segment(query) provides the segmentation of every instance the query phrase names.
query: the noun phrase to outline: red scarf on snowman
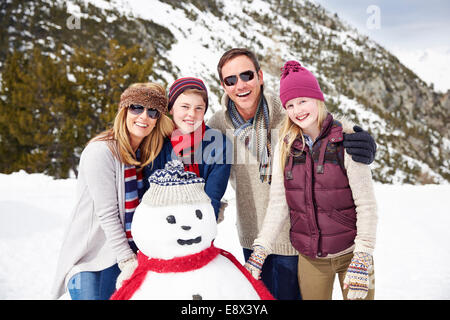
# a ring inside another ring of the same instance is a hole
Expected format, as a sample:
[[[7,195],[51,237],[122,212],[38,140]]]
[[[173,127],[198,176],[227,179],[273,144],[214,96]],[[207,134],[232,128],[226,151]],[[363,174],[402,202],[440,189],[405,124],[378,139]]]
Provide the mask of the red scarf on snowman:
[[[219,254],[229,259],[244,275],[252,285],[259,296],[262,300],[275,300],[261,281],[254,278],[239,262],[232,254],[211,244],[210,247],[198,253],[186,256],[174,258],[169,260],[149,258],[140,251],[138,253],[138,266],[131,277],[123,283],[122,287],[117,290],[110,298],[112,300],[129,300],[140,287],[145,279],[148,271],[160,273],[177,272],[186,272],[202,268],[214,259]]]

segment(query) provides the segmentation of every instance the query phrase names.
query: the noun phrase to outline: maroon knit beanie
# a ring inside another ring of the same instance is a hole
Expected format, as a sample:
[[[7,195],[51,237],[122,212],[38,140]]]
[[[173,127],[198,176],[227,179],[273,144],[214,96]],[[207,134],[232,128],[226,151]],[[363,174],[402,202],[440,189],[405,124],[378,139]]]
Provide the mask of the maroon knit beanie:
[[[205,114],[208,107],[207,89],[205,85],[202,80],[197,78],[191,77],[185,77],[176,80],[171,86],[169,90],[169,97],[168,110],[170,111],[174,103],[178,97],[183,92],[188,89],[195,89],[207,92],[206,93],[206,103]]]
[[[299,97],[308,97],[324,101],[324,97],[317,80],[311,72],[305,68],[297,61],[287,61],[282,69],[282,73],[280,81],[280,99],[284,108],[289,100]]]

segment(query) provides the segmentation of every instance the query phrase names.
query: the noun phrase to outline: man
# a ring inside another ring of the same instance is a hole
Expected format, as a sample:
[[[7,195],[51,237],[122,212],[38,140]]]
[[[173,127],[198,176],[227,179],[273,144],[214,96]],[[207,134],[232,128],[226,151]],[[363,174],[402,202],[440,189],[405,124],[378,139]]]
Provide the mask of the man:
[[[208,122],[209,127],[218,129],[228,136],[234,143],[234,157],[240,157],[241,161],[234,159],[231,169],[230,182],[236,193],[237,219],[238,234],[246,262],[252,253],[252,245],[260,230],[266,214],[269,198],[272,158],[274,147],[277,139],[272,137],[281,124],[284,116],[282,105],[277,95],[263,90],[263,73],[254,53],[244,48],[233,48],[223,54],[218,64],[218,72],[221,84],[225,91],[221,101],[223,109],[215,113]],[[297,277],[298,259],[298,252],[292,247],[289,237],[289,225],[287,224],[278,237],[273,247],[274,251],[265,261],[261,276],[262,280],[276,299],[285,300],[301,299]],[[346,135],[344,145],[355,161],[367,163],[373,162],[376,146],[372,137],[366,132],[358,129],[358,133]]]

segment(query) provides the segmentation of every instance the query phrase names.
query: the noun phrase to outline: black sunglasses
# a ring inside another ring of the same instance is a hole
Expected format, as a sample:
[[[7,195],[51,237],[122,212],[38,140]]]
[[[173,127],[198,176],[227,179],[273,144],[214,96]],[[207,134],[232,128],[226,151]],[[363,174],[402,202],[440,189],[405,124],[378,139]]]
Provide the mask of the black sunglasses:
[[[246,82],[251,81],[254,77],[255,72],[250,70],[246,71],[245,71],[239,74],[239,78],[243,81]],[[224,78],[223,82],[228,86],[232,86],[236,84],[237,82],[237,77],[236,75],[232,75],[225,78]]]
[[[147,114],[149,118],[154,119],[158,119],[160,116],[160,112],[157,110],[148,108],[148,109],[141,105],[131,105],[129,106],[129,110],[132,114],[137,115],[141,115],[145,108],[147,110]]]

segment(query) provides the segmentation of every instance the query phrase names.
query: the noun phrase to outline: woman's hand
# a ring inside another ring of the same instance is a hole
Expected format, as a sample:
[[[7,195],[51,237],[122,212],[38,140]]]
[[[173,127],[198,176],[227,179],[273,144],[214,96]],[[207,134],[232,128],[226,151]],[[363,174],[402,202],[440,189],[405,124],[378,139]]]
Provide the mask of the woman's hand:
[[[348,268],[344,281],[344,290],[348,288],[347,298],[351,300],[356,299],[364,299],[367,295],[370,285],[371,278],[369,274],[370,274],[373,267],[373,262],[372,255],[362,252],[355,252],[351,262]]]
[[[131,277],[138,265],[137,259],[135,255],[127,259],[123,260],[118,263],[119,268],[121,271],[116,281],[116,289],[119,289],[122,285],[124,281],[129,279]]]
[[[261,279],[260,275],[262,271],[262,267],[267,256],[267,250],[263,247],[259,245],[257,245],[253,247],[253,251],[247,262],[246,262],[244,266],[252,275],[255,279],[259,280]]]

